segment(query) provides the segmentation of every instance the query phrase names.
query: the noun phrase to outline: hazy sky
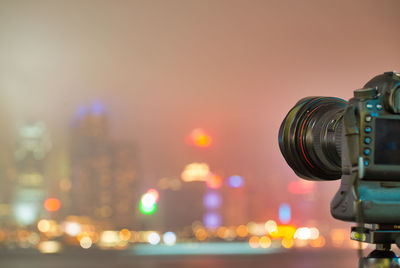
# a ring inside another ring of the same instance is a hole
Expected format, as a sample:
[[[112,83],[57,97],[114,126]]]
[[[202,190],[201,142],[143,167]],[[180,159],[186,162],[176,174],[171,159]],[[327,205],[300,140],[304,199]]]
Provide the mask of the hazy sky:
[[[29,118],[41,119],[47,123],[55,139],[63,139],[78,107],[99,100],[103,101],[110,116],[111,136],[115,139],[135,142],[139,147],[143,171],[150,180],[179,174],[186,163],[203,160],[210,163],[212,169],[226,176],[237,173],[245,175],[254,183],[260,184],[260,195],[285,189],[287,182],[296,178],[284,161],[278,149],[277,136],[280,123],[287,112],[300,98],[311,95],[337,96],[347,99],[352,96],[352,90],[358,88],[375,75],[390,70],[400,70],[400,0],[353,1],[296,0],[256,1],[212,0],[108,1],[30,1],[0,0],[0,116],[8,119],[5,132],[13,133],[17,123]],[[214,137],[214,146],[205,152],[186,147],[184,137],[195,127],[203,127]],[[279,202],[285,198],[283,194],[275,198]]]

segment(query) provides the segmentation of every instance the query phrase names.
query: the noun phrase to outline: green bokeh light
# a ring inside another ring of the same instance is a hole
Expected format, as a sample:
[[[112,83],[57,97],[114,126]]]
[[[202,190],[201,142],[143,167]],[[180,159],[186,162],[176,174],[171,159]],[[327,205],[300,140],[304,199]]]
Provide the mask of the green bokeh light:
[[[155,202],[153,205],[149,206],[144,206],[144,205],[141,200],[139,206],[139,208],[141,213],[144,214],[148,214],[146,215],[152,214],[156,211],[157,207]]]

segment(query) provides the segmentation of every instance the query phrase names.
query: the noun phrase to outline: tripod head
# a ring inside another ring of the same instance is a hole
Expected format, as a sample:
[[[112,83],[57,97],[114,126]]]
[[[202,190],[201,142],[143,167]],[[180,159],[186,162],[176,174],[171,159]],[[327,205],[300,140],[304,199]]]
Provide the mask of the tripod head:
[[[390,225],[368,224],[364,224],[359,226],[351,228],[351,239],[361,242],[373,244],[376,244],[376,249],[370,253],[367,257],[362,257],[362,249],[360,252],[359,268],[400,268],[400,259],[391,249],[391,244],[396,244],[400,248],[400,225]]]

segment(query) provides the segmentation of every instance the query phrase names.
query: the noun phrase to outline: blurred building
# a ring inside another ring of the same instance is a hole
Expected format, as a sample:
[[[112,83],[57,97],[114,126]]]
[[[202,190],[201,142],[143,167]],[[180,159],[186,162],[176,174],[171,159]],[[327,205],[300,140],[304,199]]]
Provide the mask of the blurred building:
[[[156,227],[161,227],[167,230],[181,230],[185,227],[190,226],[195,222],[202,222],[202,220],[205,210],[203,203],[203,197],[206,190],[205,183],[200,181],[183,182],[177,178],[171,179],[164,178],[159,181],[160,194],[160,198],[158,210],[160,215],[160,224]]]
[[[225,187],[223,190],[223,221],[225,225],[236,225],[245,224],[249,221],[248,206],[248,199],[246,193],[246,187]]]
[[[78,115],[72,128],[71,139],[71,209],[70,214],[85,216],[100,224],[105,228],[109,228],[130,227],[135,225],[135,206],[138,199],[136,173],[137,175],[137,153],[135,147],[131,144],[113,143],[108,136],[108,127],[107,116],[101,104],[97,103],[88,109],[84,108],[78,111]]]
[[[15,176],[15,171],[13,163],[11,143],[11,137],[7,130],[11,129],[8,125],[6,114],[3,109],[0,114],[0,128],[2,129],[0,137],[0,145],[1,143],[0,152],[0,224],[8,224],[11,218],[11,206],[12,194],[13,186],[12,181]]]
[[[52,146],[46,125],[42,122],[33,122],[22,125],[19,129],[16,140],[16,145],[14,154],[16,171],[14,181],[14,188],[12,200],[13,212],[16,223],[19,225],[25,226],[34,224],[44,212],[43,204],[46,194],[46,184],[45,167],[46,157]]]

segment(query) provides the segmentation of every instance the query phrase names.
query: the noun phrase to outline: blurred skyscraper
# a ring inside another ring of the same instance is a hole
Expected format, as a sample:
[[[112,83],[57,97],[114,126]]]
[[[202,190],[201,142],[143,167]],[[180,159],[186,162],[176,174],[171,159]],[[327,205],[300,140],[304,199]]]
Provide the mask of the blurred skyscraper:
[[[16,140],[16,145],[14,153],[16,170],[14,181],[14,188],[12,200],[13,212],[17,224],[24,226],[34,224],[44,212],[43,204],[46,194],[46,180],[45,167],[46,157],[52,146],[48,131],[46,125],[42,122],[33,122],[22,125],[18,130]]]
[[[109,138],[107,116],[101,103],[95,103],[89,109],[83,108],[78,111],[78,115],[73,126],[71,136],[71,194],[72,204],[70,214],[89,217],[106,228],[130,227],[135,225],[135,207],[138,198],[137,189],[137,154],[136,150],[132,144],[114,143]]]
[[[0,112],[0,128],[2,129],[0,137],[0,145],[1,143],[0,152],[0,223],[4,224],[9,222],[11,214],[11,202],[13,185],[12,184],[12,180],[15,175],[15,171],[13,163],[12,155],[11,142],[11,135],[8,135],[8,131],[10,128],[7,122],[7,118],[4,109]]]

